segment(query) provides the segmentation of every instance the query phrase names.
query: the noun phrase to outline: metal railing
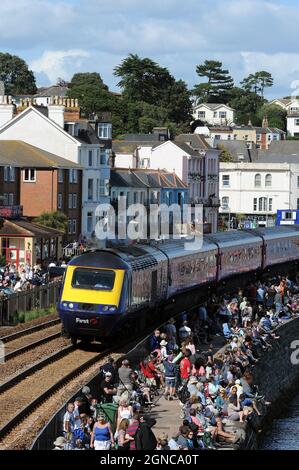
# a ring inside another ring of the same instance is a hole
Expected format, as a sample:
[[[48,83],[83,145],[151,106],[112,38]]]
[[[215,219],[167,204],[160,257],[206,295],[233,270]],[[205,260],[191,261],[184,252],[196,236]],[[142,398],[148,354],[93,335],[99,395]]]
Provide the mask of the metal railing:
[[[42,286],[38,286],[28,290],[15,293],[4,298],[0,298],[0,326],[11,326],[16,324],[18,317],[18,313],[31,311],[35,309],[46,309],[56,304],[59,297],[62,280],[54,281]]]

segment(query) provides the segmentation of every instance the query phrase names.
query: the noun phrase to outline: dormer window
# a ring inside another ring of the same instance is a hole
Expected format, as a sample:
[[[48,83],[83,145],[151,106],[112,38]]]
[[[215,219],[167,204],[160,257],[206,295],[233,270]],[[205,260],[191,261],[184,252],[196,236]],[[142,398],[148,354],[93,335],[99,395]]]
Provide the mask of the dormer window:
[[[77,137],[78,135],[78,123],[70,122],[66,122],[64,126],[64,130],[70,134],[71,135]]]
[[[98,137],[101,139],[112,139],[112,124],[110,123],[98,123]]]

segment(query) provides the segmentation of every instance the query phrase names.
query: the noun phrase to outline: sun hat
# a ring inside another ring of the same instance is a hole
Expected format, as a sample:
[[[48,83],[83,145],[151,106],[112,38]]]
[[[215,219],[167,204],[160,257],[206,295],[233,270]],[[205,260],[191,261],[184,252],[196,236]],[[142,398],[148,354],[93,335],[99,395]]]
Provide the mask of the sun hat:
[[[197,377],[192,377],[189,379],[189,383],[192,384],[197,384],[198,382],[196,378]]]
[[[101,411],[99,411],[97,415],[97,419],[106,419],[105,413]]]
[[[160,342],[160,346],[166,346],[168,344],[167,341],[163,340]]]
[[[239,379],[237,379],[236,381],[235,379],[235,384],[240,385],[241,383]]]
[[[84,386],[82,389],[82,393],[85,394],[90,394],[90,388],[88,386]]]
[[[65,445],[67,441],[66,440],[64,437],[60,436],[58,437],[57,437],[53,444],[54,446],[61,447]]]

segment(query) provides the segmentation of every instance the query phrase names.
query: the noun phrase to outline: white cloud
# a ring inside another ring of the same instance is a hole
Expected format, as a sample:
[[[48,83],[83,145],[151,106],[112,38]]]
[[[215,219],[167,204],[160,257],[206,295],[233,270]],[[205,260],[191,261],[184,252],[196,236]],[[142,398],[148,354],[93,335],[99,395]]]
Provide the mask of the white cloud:
[[[89,57],[90,54],[86,51],[81,49],[74,49],[72,50],[45,51],[40,58],[33,60],[29,65],[31,69],[35,72],[40,73],[44,73],[48,77],[51,82],[55,82],[58,77],[60,77],[67,80],[71,78],[71,77],[75,71],[79,70],[82,65],[82,59]]]

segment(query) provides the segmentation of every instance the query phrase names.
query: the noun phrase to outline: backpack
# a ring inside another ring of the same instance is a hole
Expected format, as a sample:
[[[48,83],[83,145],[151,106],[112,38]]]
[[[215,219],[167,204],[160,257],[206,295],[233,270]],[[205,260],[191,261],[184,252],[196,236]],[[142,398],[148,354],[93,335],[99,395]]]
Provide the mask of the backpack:
[[[187,384],[184,385],[179,387],[177,391],[177,395],[180,401],[184,404],[187,402],[190,397],[190,392],[188,391]]]

